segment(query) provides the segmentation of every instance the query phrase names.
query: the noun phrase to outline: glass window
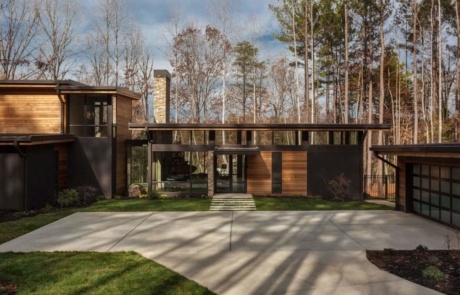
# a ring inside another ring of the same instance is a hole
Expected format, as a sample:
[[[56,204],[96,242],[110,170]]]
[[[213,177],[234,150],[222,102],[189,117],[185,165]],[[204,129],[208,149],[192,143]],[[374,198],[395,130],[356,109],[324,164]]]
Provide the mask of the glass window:
[[[272,155],[272,193],[282,193],[282,153],[280,152],[273,152]]]
[[[420,213],[420,203],[416,201],[414,201],[413,204],[413,208],[414,212],[416,212]]]
[[[459,180],[460,180],[460,168],[452,168],[452,179]]]
[[[452,183],[452,194],[459,196],[460,196],[460,183]]]
[[[422,175],[427,176],[429,176],[430,169],[428,165],[422,165]]]
[[[447,208],[449,208],[450,210],[451,204],[450,205],[451,197],[445,196],[441,196],[441,206]]]
[[[450,193],[450,182],[442,181],[441,184],[441,192],[446,193]]]
[[[439,219],[438,220],[440,219],[439,213],[440,215],[440,211],[439,208],[432,206],[431,205],[431,210],[430,214],[431,214],[430,216],[435,219]]]
[[[441,221],[448,223],[450,223],[451,222],[450,217],[450,212],[445,210],[441,210]]]
[[[431,190],[434,191],[439,191],[439,180],[432,179],[431,182]]]
[[[429,185],[430,183],[429,178],[422,178],[422,188],[429,189]]]
[[[416,174],[420,175],[421,170],[421,166],[419,165],[413,165],[413,173]]]
[[[108,96],[90,95],[71,95],[69,99],[69,131],[79,137],[107,137],[108,129],[107,125],[108,123],[108,104],[109,98]]]
[[[440,170],[441,168],[440,172],[440,176],[441,178],[450,179],[450,167],[441,167]]]
[[[439,194],[435,193],[431,193],[431,200],[430,200],[431,202],[430,203],[434,205],[439,206],[440,199]]]
[[[423,204],[422,202],[421,207],[421,212],[423,215],[430,216],[430,206],[426,204]]]
[[[452,224],[458,226],[460,226],[460,214],[452,213]]]
[[[413,198],[417,200],[421,199],[420,198],[420,190],[416,189],[413,189]]]
[[[457,211],[460,212],[460,199],[452,198],[452,209]]]
[[[413,177],[413,186],[418,187],[420,187],[420,177]]]
[[[439,167],[437,166],[431,166],[431,177],[439,177]]]
[[[429,192],[425,191],[422,191],[422,200],[423,202],[427,202],[428,204],[429,200]]]

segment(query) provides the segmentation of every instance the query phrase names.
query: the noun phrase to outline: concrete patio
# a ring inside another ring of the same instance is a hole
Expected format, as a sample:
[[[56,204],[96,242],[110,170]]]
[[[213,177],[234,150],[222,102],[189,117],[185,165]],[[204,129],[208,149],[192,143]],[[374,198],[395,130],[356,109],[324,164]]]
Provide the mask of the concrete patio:
[[[133,250],[207,287],[218,294],[402,294],[440,294],[434,291],[417,285],[380,270],[366,260],[365,250],[380,250],[384,248],[412,249],[421,244],[433,249],[444,249],[444,237],[451,229],[416,216],[393,211],[332,211],[278,212],[171,212],[119,213],[77,213],[4,244],[0,245],[0,252],[11,251],[95,251],[106,252]]]

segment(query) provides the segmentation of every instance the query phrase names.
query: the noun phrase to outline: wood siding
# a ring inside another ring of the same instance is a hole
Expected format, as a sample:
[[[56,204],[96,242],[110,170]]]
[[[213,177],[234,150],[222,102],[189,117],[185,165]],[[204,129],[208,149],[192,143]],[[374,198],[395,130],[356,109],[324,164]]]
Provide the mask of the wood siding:
[[[307,152],[303,151],[284,151],[282,154],[282,195],[307,195]],[[247,157],[247,192],[256,195],[272,195],[272,151],[264,151],[259,154],[261,155]]]
[[[61,107],[59,99],[56,95],[46,94],[0,94],[0,123],[0,133],[19,134],[37,134],[60,133]]]
[[[307,152],[303,151],[292,151],[288,152],[282,152],[282,187],[283,195],[298,195],[307,196]]]
[[[114,104],[114,116],[116,116],[117,131],[116,142],[116,194],[123,194],[127,192],[127,155],[126,140],[131,139],[131,132],[128,128],[128,124],[132,119],[132,100],[118,95]]]
[[[254,156],[247,156],[247,192],[256,195],[272,195],[272,152],[262,152],[258,155]]]

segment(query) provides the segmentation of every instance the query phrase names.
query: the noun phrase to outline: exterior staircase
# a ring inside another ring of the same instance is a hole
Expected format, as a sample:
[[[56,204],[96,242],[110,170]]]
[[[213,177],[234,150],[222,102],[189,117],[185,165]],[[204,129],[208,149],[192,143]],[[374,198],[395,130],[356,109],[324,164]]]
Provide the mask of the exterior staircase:
[[[213,196],[212,202],[210,207],[210,211],[256,211],[256,206],[252,194],[230,193],[223,194],[218,194]]]

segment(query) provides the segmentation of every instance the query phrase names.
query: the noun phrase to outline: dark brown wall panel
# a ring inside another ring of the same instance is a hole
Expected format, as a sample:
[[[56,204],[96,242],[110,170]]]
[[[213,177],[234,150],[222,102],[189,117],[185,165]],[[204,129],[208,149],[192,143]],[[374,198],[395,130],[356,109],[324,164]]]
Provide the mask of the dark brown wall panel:
[[[132,121],[132,100],[124,97],[119,96],[116,100],[116,112],[113,113],[116,114],[117,129],[116,148],[116,194],[124,194],[127,190],[127,156],[126,141],[131,139],[131,132],[128,128],[128,123]]]

